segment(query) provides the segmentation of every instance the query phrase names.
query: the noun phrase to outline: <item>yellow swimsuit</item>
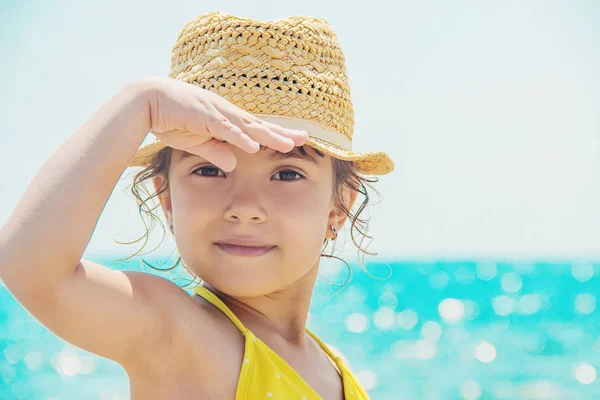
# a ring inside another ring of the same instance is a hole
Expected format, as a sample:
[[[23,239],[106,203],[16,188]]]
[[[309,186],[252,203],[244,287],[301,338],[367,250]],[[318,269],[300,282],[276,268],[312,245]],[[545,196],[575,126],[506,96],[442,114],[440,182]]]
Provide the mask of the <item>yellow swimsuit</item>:
[[[312,389],[292,367],[241,323],[231,310],[213,293],[203,286],[195,286],[194,293],[201,296],[223,312],[236,326],[245,337],[245,343],[244,360],[242,364],[236,392],[236,400],[276,399],[311,400],[322,400],[321,396]],[[339,357],[333,354],[329,348],[312,332],[306,327],[307,332],[335,363],[343,378],[344,396],[346,400],[369,400],[368,396],[356,378]]]

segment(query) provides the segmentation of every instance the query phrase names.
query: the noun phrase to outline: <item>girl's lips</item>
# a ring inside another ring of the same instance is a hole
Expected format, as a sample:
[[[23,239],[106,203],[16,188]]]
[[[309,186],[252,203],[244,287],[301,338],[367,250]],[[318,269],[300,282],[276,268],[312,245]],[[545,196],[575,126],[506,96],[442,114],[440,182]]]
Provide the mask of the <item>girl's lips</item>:
[[[233,255],[240,256],[245,256],[249,257],[258,256],[266,253],[275,248],[275,246],[245,246],[229,244],[221,243],[215,243],[217,247],[223,251]]]

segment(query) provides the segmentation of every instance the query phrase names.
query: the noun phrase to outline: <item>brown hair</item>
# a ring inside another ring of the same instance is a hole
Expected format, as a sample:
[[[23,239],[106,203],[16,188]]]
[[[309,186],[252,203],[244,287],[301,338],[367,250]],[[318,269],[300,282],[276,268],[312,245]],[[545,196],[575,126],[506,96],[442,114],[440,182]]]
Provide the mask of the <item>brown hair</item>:
[[[334,202],[347,216],[351,223],[350,231],[352,240],[358,249],[359,264],[364,271],[368,273],[360,261],[361,253],[372,255],[378,255],[361,248],[365,239],[373,239],[367,234],[368,226],[368,220],[359,218],[360,214],[363,212],[370,200],[367,185],[379,195],[379,192],[370,184],[378,182],[378,178],[366,178],[357,173],[352,161],[340,160],[332,157],[334,181]],[[164,240],[166,232],[165,228],[160,219],[154,212],[161,204],[158,204],[152,208],[148,207],[147,202],[169,189],[168,171],[172,155],[172,147],[165,147],[154,156],[148,166],[134,176],[130,187],[138,205],[138,210],[147,231],[139,238],[130,242],[117,242],[121,244],[132,244],[144,240],[142,247],[134,254],[118,261],[126,260],[139,254],[148,242],[150,232],[153,228],[155,223],[159,223],[163,229],[163,236],[158,246],[144,254],[148,254],[155,250]],[[348,209],[343,201],[343,189],[344,185],[364,196],[364,200],[358,207],[355,213]],[[154,267],[142,259],[143,263],[150,268],[160,271],[171,271],[181,263],[190,275],[195,278],[183,287],[194,282],[197,277],[194,273],[190,271],[179,256],[175,264],[167,268]],[[345,283],[336,293],[343,289],[351,279],[352,271],[349,265],[342,259],[333,255],[335,249],[332,245],[331,253],[327,255],[323,252],[329,244],[329,239],[325,238],[321,256],[338,259],[345,263],[349,271],[349,275]],[[153,193],[149,192],[144,182],[156,176],[164,177],[162,186]],[[305,146],[299,146],[299,151],[304,157],[308,156]],[[152,219],[149,227],[146,223],[143,213]],[[325,154],[316,149],[311,149],[319,156],[325,158]],[[357,243],[357,236],[362,236]],[[145,200],[141,194],[145,194]],[[265,147],[261,145],[261,149]]]

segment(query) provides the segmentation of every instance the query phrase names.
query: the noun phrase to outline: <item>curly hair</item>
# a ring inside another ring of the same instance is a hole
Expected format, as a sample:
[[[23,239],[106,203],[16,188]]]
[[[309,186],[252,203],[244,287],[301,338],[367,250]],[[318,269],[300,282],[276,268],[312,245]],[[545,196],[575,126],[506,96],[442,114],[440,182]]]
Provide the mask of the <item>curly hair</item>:
[[[358,258],[360,267],[368,273],[361,261],[361,253],[371,255],[377,255],[377,253],[369,252],[361,246],[366,239],[373,239],[367,234],[368,228],[368,219],[361,219],[360,216],[370,201],[370,197],[367,186],[379,195],[379,192],[370,184],[378,182],[378,178],[367,178],[360,175],[356,170],[352,161],[346,161],[333,158],[333,194],[334,204],[342,210],[351,222],[350,232],[352,240],[358,250]],[[137,202],[139,214],[145,226],[145,233],[137,239],[130,242],[116,242],[120,244],[132,244],[144,241],[141,248],[129,257],[116,261],[123,261],[140,254],[148,242],[150,233],[156,222],[163,228],[163,235],[159,245],[150,251],[142,254],[148,254],[155,250],[164,241],[166,230],[160,218],[154,211],[161,205],[158,203],[151,207],[146,203],[169,189],[168,171],[172,155],[172,147],[166,147],[155,154],[148,166],[134,175],[132,183],[129,187]],[[354,212],[347,207],[343,200],[343,190],[344,186],[363,195],[364,199]],[[335,246],[332,246],[330,254],[324,252],[330,242],[326,237],[323,244],[321,256],[338,259],[345,263],[349,272],[348,276],[341,288],[334,293],[340,292],[350,281],[352,274],[352,269],[344,260],[334,255]],[[181,263],[193,279],[183,287],[193,284],[198,277],[187,268],[180,255],[175,264],[167,268],[160,268],[153,266],[146,261],[141,259],[145,265],[157,271],[171,271]],[[162,177],[162,185],[154,193],[150,192],[144,182],[156,176]],[[305,147],[300,145],[299,150],[302,156],[308,156]],[[311,148],[317,155],[323,158],[325,154],[316,149]],[[150,227],[144,219],[144,214],[150,218]],[[261,150],[265,147],[261,145]]]

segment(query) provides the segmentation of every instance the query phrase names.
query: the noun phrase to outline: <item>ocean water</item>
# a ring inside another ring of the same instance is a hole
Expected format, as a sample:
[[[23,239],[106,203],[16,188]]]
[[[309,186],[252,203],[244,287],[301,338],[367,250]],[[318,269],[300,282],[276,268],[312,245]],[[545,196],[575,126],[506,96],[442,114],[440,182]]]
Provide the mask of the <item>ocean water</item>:
[[[600,264],[586,261],[560,262],[512,262],[487,260],[467,261],[403,261],[367,264],[368,274],[352,263],[353,276],[349,284],[334,295],[329,295],[342,287],[336,283],[345,281],[347,270],[334,264],[323,263],[323,276],[316,287],[308,324],[323,340],[339,349],[345,356],[373,399],[380,400],[402,399],[600,399],[600,313],[596,299],[600,294]],[[0,399],[65,400],[117,400],[129,398],[127,375],[118,364],[72,346],[54,335],[36,320],[17,302],[4,285],[0,285]],[[118,269],[145,270],[139,260],[113,263],[109,260],[94,260]],[[164,274],[173,279],[185,276],[180,270]]]

